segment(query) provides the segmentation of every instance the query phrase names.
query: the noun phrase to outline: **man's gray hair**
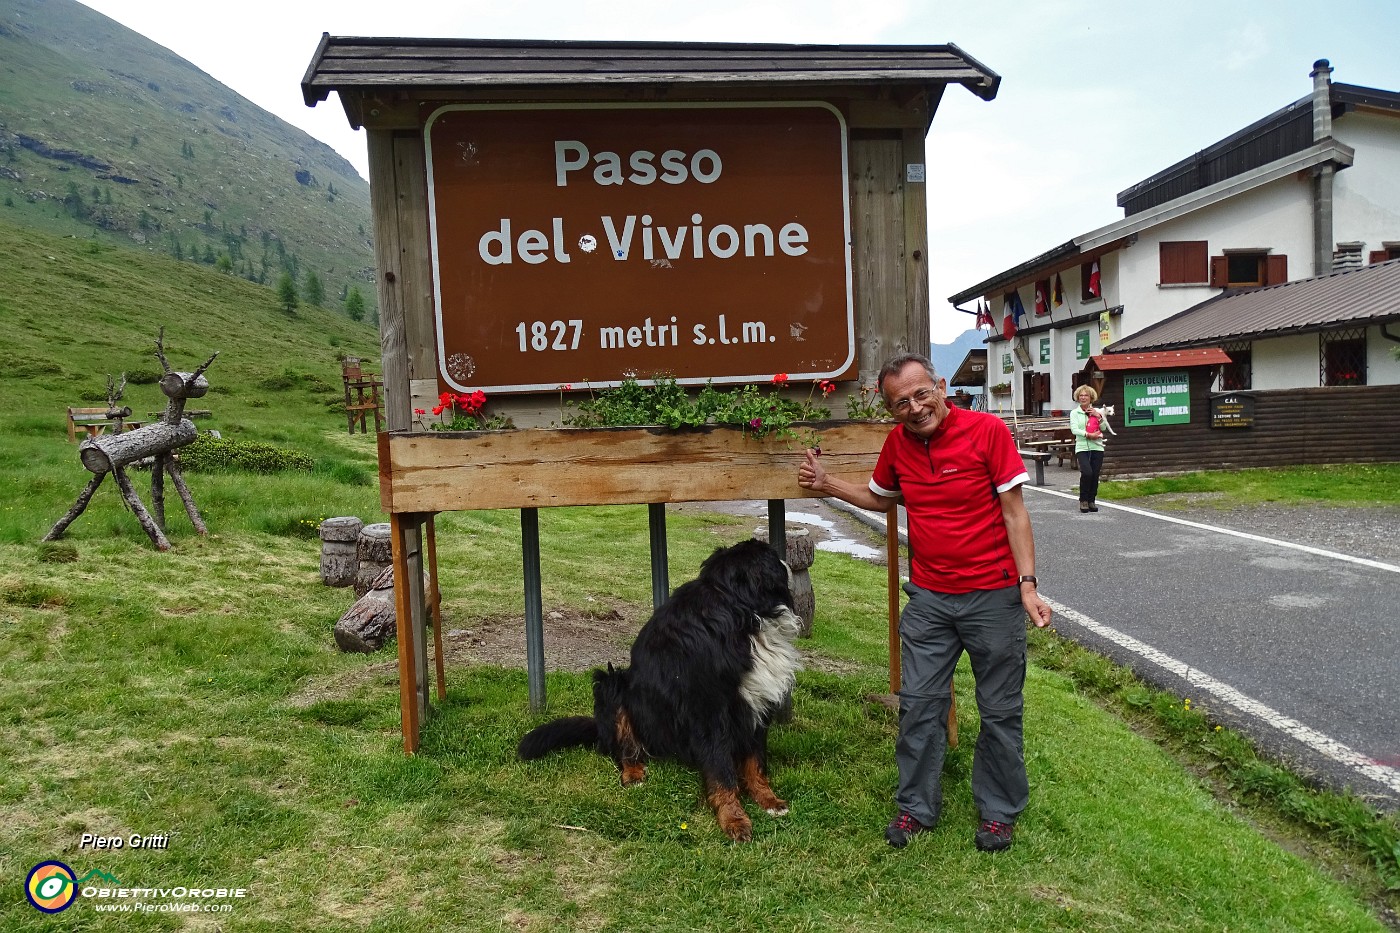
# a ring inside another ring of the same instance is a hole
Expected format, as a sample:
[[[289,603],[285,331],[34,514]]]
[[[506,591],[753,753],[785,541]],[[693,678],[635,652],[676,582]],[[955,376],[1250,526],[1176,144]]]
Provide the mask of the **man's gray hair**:
[[[877,379],[877,390],[885,397],[883,385],[886,378],[897,374],[910,363],[917,363],[924,368],[932,381],[936,384],[938,379],[935,369],[932,363],[926,356],[916,353],[909,352],[896,356],[885,363],[879,372]]]

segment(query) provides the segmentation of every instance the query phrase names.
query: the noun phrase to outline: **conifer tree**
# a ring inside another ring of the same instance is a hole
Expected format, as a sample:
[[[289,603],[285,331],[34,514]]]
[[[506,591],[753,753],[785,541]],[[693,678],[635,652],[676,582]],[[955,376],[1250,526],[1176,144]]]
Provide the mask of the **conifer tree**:
[[[307,273],[303,287],[303,295],[308,304],[319,307],[323,305],[325,298],[324,286],[316,272],[312,270]]]
[[[284,271],[278,280],[278,298],[280,307],[289,314],[294,313],[299,304],[299,298],[295,281],[290,273]]]
[[[348,316],[354,321],[358,322],[363,320],[365,312],[365,302],[357,286],[350,286],[345,299],[345,309]]]

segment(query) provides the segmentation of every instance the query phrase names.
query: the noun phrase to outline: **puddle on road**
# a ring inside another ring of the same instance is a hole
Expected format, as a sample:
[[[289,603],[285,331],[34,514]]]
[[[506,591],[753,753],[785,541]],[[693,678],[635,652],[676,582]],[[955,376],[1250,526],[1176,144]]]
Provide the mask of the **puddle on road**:
[[[822,529],[828,533],[829,539],[817,543],[816,550],[846,554],[863,559],[879,558],[883,556],[883,551],[847,537],[835,530],[835,523],[812,513],[788,511],[784,518],[788,522],[814,526]]]

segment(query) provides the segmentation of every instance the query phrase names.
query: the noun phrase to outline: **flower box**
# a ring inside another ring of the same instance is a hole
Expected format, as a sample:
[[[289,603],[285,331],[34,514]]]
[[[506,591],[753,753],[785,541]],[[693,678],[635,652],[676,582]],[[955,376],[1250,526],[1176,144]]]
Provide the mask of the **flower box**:
[[[389,513],[426,513],[461,510],[592,505],[806,498],[818,495],[797,485],[797,474],[805,449],[791,438],[757,437],[733,425],[672,429],[653,427],[551,428],[458,432],[389,432],[379,435],[381,504]],[[803,422],[819,436],[823,463],[831,474],[864,485],[893,422],[843,421]]]

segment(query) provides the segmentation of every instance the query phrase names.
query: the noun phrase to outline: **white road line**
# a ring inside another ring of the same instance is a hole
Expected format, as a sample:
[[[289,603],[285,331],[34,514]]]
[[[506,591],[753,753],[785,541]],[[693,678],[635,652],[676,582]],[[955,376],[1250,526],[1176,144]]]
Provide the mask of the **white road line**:
[[[1253,699],[1230,686],[1130,636],[1043,596],[1056,614],[1140,656],[1226,704],[1277,729],[1322,755],[1348,767],[1360,775],[1400,793],[1400,769],[1381,764]]]
[[[1314,547],[1173,517],[1165,514],[1115,504],[1099,499],[1096,504],[1100,507],[1115,510],[1194,528],[1246,539],[1391,572],[1400,573],[1400,566]],[[1077,501],[1077,495],[1025,484],[1024,489]]]

